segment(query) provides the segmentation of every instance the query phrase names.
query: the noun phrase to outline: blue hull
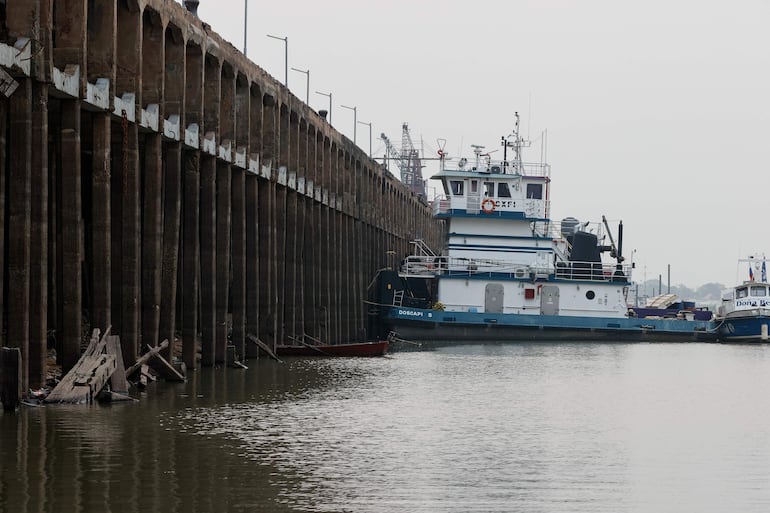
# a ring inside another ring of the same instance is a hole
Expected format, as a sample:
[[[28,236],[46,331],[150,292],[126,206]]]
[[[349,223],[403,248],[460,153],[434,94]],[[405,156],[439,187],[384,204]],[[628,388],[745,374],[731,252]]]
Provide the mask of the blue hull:
[[[766,326],[770,325],[770,316],[762,313],[753,313],[755,314],[743,315],[729,316],[718,323],[719,340],[728,343],[747,343],[768,342],[767,335],[768,328],[765,328],[765,338],[762,337],[762,325]]]
[[[516,342],[549,341],[661,342],[715,341],[717,337],[714,322],[694,320],[585,317],[436,311],[425,309],[401,307],[390,307],[384,313],[385,324],[401,339],[431,345],[459,342]]]

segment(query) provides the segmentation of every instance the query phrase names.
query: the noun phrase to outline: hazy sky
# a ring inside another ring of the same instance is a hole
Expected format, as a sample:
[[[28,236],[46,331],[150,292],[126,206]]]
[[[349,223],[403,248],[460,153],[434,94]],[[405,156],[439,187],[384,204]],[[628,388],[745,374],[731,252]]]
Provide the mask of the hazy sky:
[[[540,161],[543,133],[547,130],[547,160],[552,166],[552,219],[573,216],[583,221],[599,221],[604,214],[614,224],[624,221],[624,253],[636,262],[635,280],[666,278],[669,263],[672,283],[694,287],[714,281],[729,285],[747,276],[747,269],[737,267],[737,258],[770,250],[770,0],[703,1],[541,0],[475,1],[393,0],[377,2],[354,0],[251,2],[248,6],[248,57],[282,83],[284,79],[284,42],[266,36],[288,37],[288,66],[310,71],[310,107],[328,110],[329,98],[315,92],[332,93],[332,125],[353,140],[353,112],[339,105],[357,106],[357,121],[372,123],[372,147],[375,157],[383,155],[382,131],[400,148],[402,122],[408,122],[414,142],[423,144],[426,156],[435,156],[439,139],[445,139],[449,156],[469,156],[471,143],[497,150],[501,136],[512,133],[516,110],[522,117],[522,132],[534,141],[524,160]],[[224,38],[241,50],[244,42],[244,0],[200,0],[199,16]],[[300,99],[306,96],[306,74],[289,69],[288,87]],[[356,141],[363,150],[369,150],[369,126],[358,123]]]

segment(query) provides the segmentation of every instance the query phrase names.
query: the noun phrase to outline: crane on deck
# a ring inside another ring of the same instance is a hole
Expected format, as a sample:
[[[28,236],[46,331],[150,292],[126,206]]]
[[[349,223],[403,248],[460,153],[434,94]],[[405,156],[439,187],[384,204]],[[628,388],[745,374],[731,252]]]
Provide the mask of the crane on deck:
[[[400,179],[407,187],[421,197],[426,198],[425,184],[423,179],[422,170],[424,166],[419,152],[413,144],[407,122],[402,123],[402,146],[400,151],[396,149],[387,136],[383,132],[380,137],[384,142],[386,147],[387,153],[386,157],[394,160],[400,171]]]

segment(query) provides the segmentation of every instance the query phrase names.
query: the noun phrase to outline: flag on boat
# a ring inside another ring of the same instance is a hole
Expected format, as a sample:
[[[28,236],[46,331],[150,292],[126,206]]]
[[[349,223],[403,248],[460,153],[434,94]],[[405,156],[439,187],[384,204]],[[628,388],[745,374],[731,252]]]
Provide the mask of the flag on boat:
[[[764,283],[768,282],[767,281],[767,277],[766,264],[765,260],[763,260],[761,268],[761,281]]]
[[[750,263],[749,268],[749,281],[754,281],[754,277],[753,270]]]

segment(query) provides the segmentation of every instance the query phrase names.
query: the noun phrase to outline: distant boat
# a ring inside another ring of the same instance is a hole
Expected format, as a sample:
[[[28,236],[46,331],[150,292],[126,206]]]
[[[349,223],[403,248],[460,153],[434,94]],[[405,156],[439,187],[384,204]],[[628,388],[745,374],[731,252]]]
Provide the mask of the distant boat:
[[[716,320],[718,328],[718,336],[720,341],[730,343],[761,343],[769,341],[768,328],[770,324],[770,285],[767,279],[766,260],[763,256],[740,259],[739,263],[748,263],[749,279],[723,292],[722,301],[717,310]]]
[[[697,320],[708,321],[713,318],[713,313],[706,308],[696,307],[695,301],[686,301],[681,299],[678,295],[668,293],[649,298],[644,307],[632,307],[632,311],[640,318],[672,318],[690,320]]]
[[[616,244],[605,216],[599,223],[582,222],[569,216],[559,222],[551,220],[550,167],[547,163],[525,163],[520,152],[530,144],[519,135],[519,119],[517,113],[513,133],[501,139],[502,160],[494,160],[484,146],[472,145],[475,158],[450,158],[440,151],[440,171],[432,178],[440,181],[444,195],[433,201],[434,216],[446,222],[445,240],[438,252],[420,240],[414,241],[414,253],[403,258],[398,269],[380,270],[368,303],[379,339],[391,331],[399,339],[420,344],[422,348],[456,342],[593,341],[688,341],[716,339],[713,321],[696,319],[692,316],[645,318],[628,309],[628,297],[633,266],[622,255],[623,225],[618,223]],[[587,180],[583,195],[601,200],[600,188]]]
[[[317,344],[301,343],[297,345],[285,345],[277,346],[276,350],[277,356],[333,356],[366,357],[383,356],[387,351],[390,344],[387,340],[379,341],[355,343],[331,344]]]

